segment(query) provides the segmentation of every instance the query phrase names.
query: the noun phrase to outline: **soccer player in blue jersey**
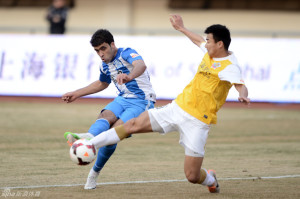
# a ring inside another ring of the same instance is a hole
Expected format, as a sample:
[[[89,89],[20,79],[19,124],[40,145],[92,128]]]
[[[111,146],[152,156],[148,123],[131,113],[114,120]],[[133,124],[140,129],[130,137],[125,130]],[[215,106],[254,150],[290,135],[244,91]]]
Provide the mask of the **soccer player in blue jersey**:
[[[68,103],[72,102],[80,97],[100,92],[107,88],[112,81],[119,92],[118,96],[101,111],[95,123],[91,125],[87,133],[76,133],[66,132],[64,135],[70,146],[78,139],[83,138],[90,139],[107,130],[112,127],[115,127],[124,123],[131,119],[136,117],[146,110],[153,108],[156,100],[156,95],[150,82],[150,78],[146,68],[146,66],[142,58],[134,49],[128,48],[117,48],[115,44],[113,36],[108,30],[100,29],[95,32],[92,37],[90,42],[102,61],[102,65],[100,67],[100,78],[87,86],[71,92],[66,93],[62,97],[63,100]],[[97,159],[93,167],[90,171],[84,189],[95,189],[96,187],[97,179],[102,168],[114,152],[116,148],[116,144],[105,146],[99,149]]]

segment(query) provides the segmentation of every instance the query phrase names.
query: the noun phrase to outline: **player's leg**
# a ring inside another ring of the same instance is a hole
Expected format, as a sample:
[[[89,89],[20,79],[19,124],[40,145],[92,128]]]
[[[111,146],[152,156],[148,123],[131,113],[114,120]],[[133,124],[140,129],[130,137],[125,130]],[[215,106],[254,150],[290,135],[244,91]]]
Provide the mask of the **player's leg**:
[[[99,116],[101,118],[105,118],[105,120],[98,120],[90,127],[89,132],[91,132],[92,136],[92,138],[100,134],[104,131],[108,130],[111,125],[119,125],[123,123],[122,121],[118,119],[122,112],[125,110],[120,101],[120,97],[116,97],[113,102],[109,103],[104,109]],[[88,176],[84,189],[95,189],[97,184],[97,179],[100,173],[100,172],[106,163],[110,158],[114,152],[117,146],[117,144],[112,144],[112,145],[100,147],[98,151],[97,158],[94,165],[91,169]],[[110,126],[106,125],[104,121],[108,121],[109,125]]]
[[[174,107],[174,117],[180,118],[176,124],[178,125],[178,130],[180,133],[180,139],[179,143],[184,146],[185,150],[184,170],[187,180],[192,183],[196,184],[200,184],[208,186],[210,192],[215,193],[219,192],[219,185],[216,179],[215,172],[206,171],[205,169],[201,168],[205,152],[205,147],[210,127],[211,126],[201,121],[182,110],[180,107],[175,104]]]
[[[215,171],[211,170],[206,171],[208,170],[201,168],[201,166],[203,161],[203,157],[195,157],[187,155],[185,157],[184,166],[184,170],[187,180],[192,183],[197,184],[201,184],[207,186],[210,192],[213,193],[219,193],[220,190]],[[189,151],[193,153],[193,152],[189,150]]]
[[[131,119],[140,115],[145,109],[152,108],[154,107],[154,103],[149,101],[150,105],[147,104],[149,103],[145,100],[133,99],[129,99],[119,98],[118,103],[122,106],[123,112],[118,114],[119,119],[111,126],[114,127],[118,126]],[[92,189],[96,188],[96,184],[97,178],[99,175],[99,173],[116,149],[117,144],[111,144],[113,145],[104,146],[99,149],[97,159],[94,165],[89,174],[86,185],[85,184],[85,189]]]
[[[110,158],[113,154],[117,146],[117,144],[113,144],[113,145],[104,146],[100,148],[99,148],[97,156],[97,158],[94,165],[91,169],[88,175],[86,183],[84,189],[95,189],[97,184],[97,180],[99,176],[100,172]],[[123,122],[122,120],[118,120],[113,126],[117,126],[123,124]]]
[[[93,167],[93,170],[97,172],[100,172],[106,163],[114,152],[117,146],[117,144],[112,144],[114,145],[110,145],[102,147],[98,150],[98,155],[95,163]],[[118,126],[124,123],[123,121],[119,119],[120,120],[116,120],[118,121],[114,123],[112,127]]]
[[[201,174],[201,168],[203,160],[203,158],[201,157],[195,157],[187,155],[185,155],[184,166],[184,172],[186,177],[188,181],[195,184],[200,182],[200,184],[205,180],[200,178],[206,178],[206,175]]]
[[[110,158],[113,154],[117,146],[117,144],[112,144],[114,145],[110,145],[102,147],[98,150],[97,158],[95,163],[93,167],[91,169],[88,175],[86,183],[84,189],[95,189],[97,184],[97,180],[99,176],[100,172]]]
[[[99,115],[97,120],[92,124],[87,133],[80,133],[76,134],[72,133],[69,132],[65,133],[65,138],[67,139],[68,143],[72,145],[77,139],[83,138],[90,139],[99,134],[109,129],[111,125],[115,123],[118,119],[119,115],[123,112],[123,108],[118,102],[118,98],[115,98],[113,102],[109,103],[101,112]],[[96,161],[97,165],[92,168],[89,173],[87,181],[85,185],[85,189],[95,189],[98,176],[100,171],[111,156],[114,152],[116,148],[116,144],[112,146],[109,146],[99,149],[98,153],[98,157]]]
[[[202,122],[191,116],[185,112],[181,109],[178,109],[176,113],[177,114],[182,116],[181,122],[178,125],[180,126],[179,130],[180,134],[180,139],[179,143],[184,146],[185,150],[184,171],[186,177],[189,182],[196,184],[208,185],[212,185],[215,181],[215,180],[211,175],[207,175],[207,171],[201,168],[205,152],[205,146],[209,130],[210,127]]]
[[[141,112],[148,109],[153,110],[154,104],[153,102],[150,102],[146,100],[132,99],[131,100],[127,100],[125,101],[130,102],[126,105],[130,104],[120,118],[124,121],[128,121],[123,125],[121,125],[111,129],[95,137],[91,140],[97,149],[98,148],[109,145],[117,143],[123,139],[131,136],[131,134],[136,133],[151,132],[152,130],[148,112],[146,111],[142,113]],[[138,105],[138,107],[142,107],[143,109],[142,111],[137,114],[133,109],[132,105]],[[132,115],[129,118],[128,115]],[[131,118],[133,117],[138,117],[136,118]]]
[[[65,138],[70,146],[78,139],[82,138],[89,139],[90,139],[104,131],[108,130],[110,127],[112,125],[117,121],[119,116],[124,110],[122,106],[119,102],[119,97],[117,97],[102,110],[97,119],[90,127],[87,133],[75,133],[67,132],[64,134]]]
[[[128,121],[124,124],[108,130],[91,139],[91,141],[97,149],[98,148],[113,144],[115,144],[135,133],[141,133],[152,132],[152,129],[148,112],[147,110],[140,115],[136,118],[134,118]]]
[[[94,165],[91,169],[88,175],[86,183],[84,187],[84,189],[95,189],[97,185],[97,180],[99,176],[100,172],[110,158],[113,154],[114,153],[117,146],[117,144],[113,144],[113,145],[104,146],[100,148],[99,148],[97,156],[97,158]],[[123,123],[121,120],[117,120],[119,121],[115,122],[116,125],[119,125]]]
[[[128,137],[129,136],[133,133],[132,128],[133,130],[135,126],[135,129],[140,129],[143,128],[147,129],[147,132],[152,131],[150,122],[146,121],[150,119],[149,118],[147,111],[141,114],[138,118],[133,118],[123,125],[118,126],[114,128],[112,128],[98,135],[91,139],[91,141],[94,145],[96,148],[100,148],[99,150],[97,160],[95,165],[100,164],[98,163],[98,159],[101,160],[101,155],[99,155],[99,152],[100,152],[102,148],[108,147],[116,144],[123,139]],[[99,173],[94,170],[95,166],[90,170],[84,189],[95,189],[97,184],[97,179],[99,175]],[[137,125],[140,128],[136,128]],[[131,122],[131,121],[135,121],[136,122]],[[132,127],[130,126],[133,125]]]
[[[172,119],[173,115],[172,114],[172,104],[159,108],[152,109],[144,112],[136,118],[130,120],[124,124],[117,127],[109,130],[91,139],[91,141],[97,149],[98,148],[108,145],[120,142],[122,140],[132,134],[144,133],[153,132],[167,133],[176,130],[172,124],[175,122]]]
[[[145,109],[151,108],[155,107],[153,102],[149,102],[145,100],[137,99],[131,99],[119,98],[117,102],[120,107],[118,107],[118,110],[125,110],[122,112],[117,112],[113,106],[113,108],[107,107],[114,111],[115,114],[117,114],[119,119],[111,126],[115,127],[120,125],[127,121],[140,115]],[[115,150],[116,146],[116,144],[112,144],[114,145],[105,146],[100,148],[98,152],[98,156],[96,161],[94,167],[93,166],[94,171],[99,172],[103,167]]]

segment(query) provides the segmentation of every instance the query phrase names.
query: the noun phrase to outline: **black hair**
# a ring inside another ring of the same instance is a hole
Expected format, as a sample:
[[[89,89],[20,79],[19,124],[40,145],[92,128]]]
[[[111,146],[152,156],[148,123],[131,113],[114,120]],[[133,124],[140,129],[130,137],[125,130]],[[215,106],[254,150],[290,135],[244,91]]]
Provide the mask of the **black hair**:
[[[224,48],[228,51],[229,46],[231,42],[231,38],[229,29],[225,26],[219,24],[215,24],[208,27],[205,31],[206,35],[207,34],[211,33],[212,34],[215,41],[215,42],[222,41],[224,45]]]
[[[114,43],[114,39],[113,36],[108,30],[104,29],[100,29],[98,30],[93,34],[91,39],[90,42],[93,47],[96,47],[104,43],[108,43],[110,45],[113,41]]]

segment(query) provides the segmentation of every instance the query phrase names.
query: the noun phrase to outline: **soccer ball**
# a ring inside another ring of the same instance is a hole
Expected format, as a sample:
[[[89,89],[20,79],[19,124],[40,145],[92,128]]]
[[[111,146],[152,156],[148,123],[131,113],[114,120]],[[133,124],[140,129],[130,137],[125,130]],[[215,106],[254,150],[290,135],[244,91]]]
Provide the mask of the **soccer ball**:
[[[91,163],[96,158],[97,152],[95,147],[94,146],[89,140],[85,139],[78,139],[80,140],[75,141],[71,147],[70,150],[70,157],[72,161],[79,165],[87,165]]]

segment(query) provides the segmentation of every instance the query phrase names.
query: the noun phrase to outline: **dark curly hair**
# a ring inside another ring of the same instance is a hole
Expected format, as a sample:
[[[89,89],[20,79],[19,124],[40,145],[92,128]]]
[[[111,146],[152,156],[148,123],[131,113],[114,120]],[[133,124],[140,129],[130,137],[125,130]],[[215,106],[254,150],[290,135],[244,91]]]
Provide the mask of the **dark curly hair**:
[[[108,43],[110,45],[113,41],[114,43],[114,39],[113,36],[108,30],[104,29],[100,29],[98,30],[93,34],[91,39],[90,42],[93,47],[96,47],[104,43]]]

